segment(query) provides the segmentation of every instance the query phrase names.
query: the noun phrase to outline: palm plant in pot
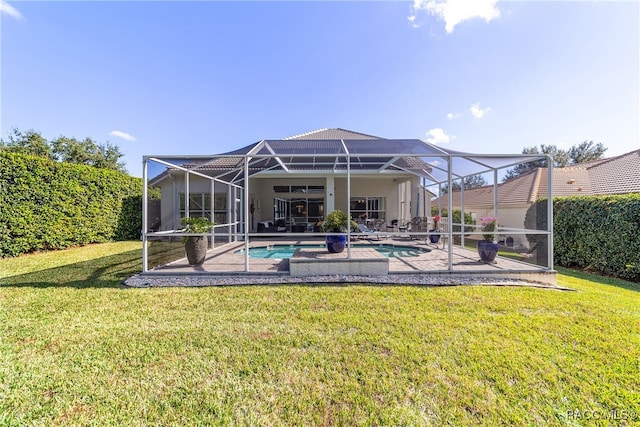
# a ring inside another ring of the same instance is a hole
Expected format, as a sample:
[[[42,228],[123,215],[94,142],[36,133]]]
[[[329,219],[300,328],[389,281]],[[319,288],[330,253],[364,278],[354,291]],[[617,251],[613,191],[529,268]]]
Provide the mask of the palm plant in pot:
[[[322,225],[322,231],[329,233],[346,233],[348,228],[357,229],[357,223],[354,221],[349,219],[346,213],[340,210],[335,210],[328,215]],[[346,235],[344,234],[338,235],[326,236],[326,242],[328,251],[332,253],[339,253],[343,251],[346,245]]]
[[[188,261],[190,265],[200,265],[204,262],[208,248],[208,236],[202,235],[200,236],[185,236],[183,240],[185,244],[185,249]],[[215,224],[206,217],[185,217],[180,219],[183,227],[183,232],[188,233],[209,233]]]
[[[499,247],[496,240],[497,224],[497,218],[492,217],[480,218],[482,226],[483,240],[478,241],[478,246],[477,246],[481,261],[486,262],[494,262]]]

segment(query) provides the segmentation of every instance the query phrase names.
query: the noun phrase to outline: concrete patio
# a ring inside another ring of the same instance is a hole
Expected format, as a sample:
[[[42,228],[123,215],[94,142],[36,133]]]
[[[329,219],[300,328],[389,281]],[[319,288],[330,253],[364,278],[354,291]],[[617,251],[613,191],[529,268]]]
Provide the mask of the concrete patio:
[[[516,254],[512,257],[498,256],[494,263],[485,263],[480,261],[477,251],[459,246],[452,246],[452,270],[449,269],[448,261],[449,249],[441,244],[425,244],[424,240],[416,240],[395,236],[375,240],[352,239],[352,258],[363,258],[363,249],[369,249],[371,258],[379,258],[379,253],[370,250],[376,246],[385,244],[419,249],[418,256],[406,257],[388,257],[388,273],[396,275],[409,275],[413,274],[468,278],[478,277],[512,279],[549,284],[556,284],[556,275],[554,271],[543,268]],[[290,276],[290,263],[288,259],[249,258],[247,272],[243,250],[245,246],[244,241],[222,245],[209,250],[204,264],[200,266],[190,266],[185,257],[152,269],[146,274],[153,275],[275,275]],[[298,238],[289,236],[281,238],[263,238],[250,240],[250,248],[278,245],[323,244],[323,238]],[[347,260],[347,249],[342,254],[321,254],[322,259],[333,258]],[[341,272],[328,267],[325,274],[340,274]],[[298,279],[304,283],[304,278]]]

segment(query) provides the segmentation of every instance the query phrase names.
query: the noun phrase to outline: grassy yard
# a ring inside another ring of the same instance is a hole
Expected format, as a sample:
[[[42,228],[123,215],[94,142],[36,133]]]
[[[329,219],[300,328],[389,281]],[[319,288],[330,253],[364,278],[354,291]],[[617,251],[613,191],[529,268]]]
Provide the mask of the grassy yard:
[[[0,425],[444,425],[591,425],[594,418],[612,417],[612,425],[640,425],[640,285],[560,269],[559,283],[578,290],[571,292],[516,287],[322,286],[247,286],[239,287],[130,289],[120,286],[122,280],[140,269],[140,242],[123,242],[0,260]]]

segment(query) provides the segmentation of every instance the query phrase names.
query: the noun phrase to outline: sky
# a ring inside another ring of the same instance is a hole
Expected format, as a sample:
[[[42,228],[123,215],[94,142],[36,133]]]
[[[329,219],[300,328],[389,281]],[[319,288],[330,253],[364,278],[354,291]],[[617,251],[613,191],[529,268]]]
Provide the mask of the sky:
[[[221,154],[265,139],[277,139],[323,128],[342,128],[386,138],[418,138],[450,149],[476,153],[518,154],[525,148],[549,143],[565,149],[587,140],[605,144],[607,158],[640,148],[640,3],[636,1],[536,1],[458,0],[372,1],[188,2],[150,1],[0,1],[0,137],[6,139],[12,128],[39,131],[47,140],[65,136],[117,144],[130,175],[141,176],[143,155]]]

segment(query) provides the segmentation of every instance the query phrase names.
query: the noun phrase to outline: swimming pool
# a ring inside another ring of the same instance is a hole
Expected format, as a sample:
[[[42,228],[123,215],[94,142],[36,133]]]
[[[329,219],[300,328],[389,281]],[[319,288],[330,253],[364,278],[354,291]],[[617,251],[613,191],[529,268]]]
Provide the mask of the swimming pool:
[[[326,248],[326,245],[277,245],[273,245],[250,248],[249,255],[251,258],[272,259],[290,259],[298,248]],[[416,257],[428,251],[417,247],[407,246],[400,246],[389,244],[369,245],[371,244],[352,244],[351,248],[368,247],[372,247],[378,252],[388,258],[397,258]],[[238,254],[244,254],[244,248],[235,252]]]

